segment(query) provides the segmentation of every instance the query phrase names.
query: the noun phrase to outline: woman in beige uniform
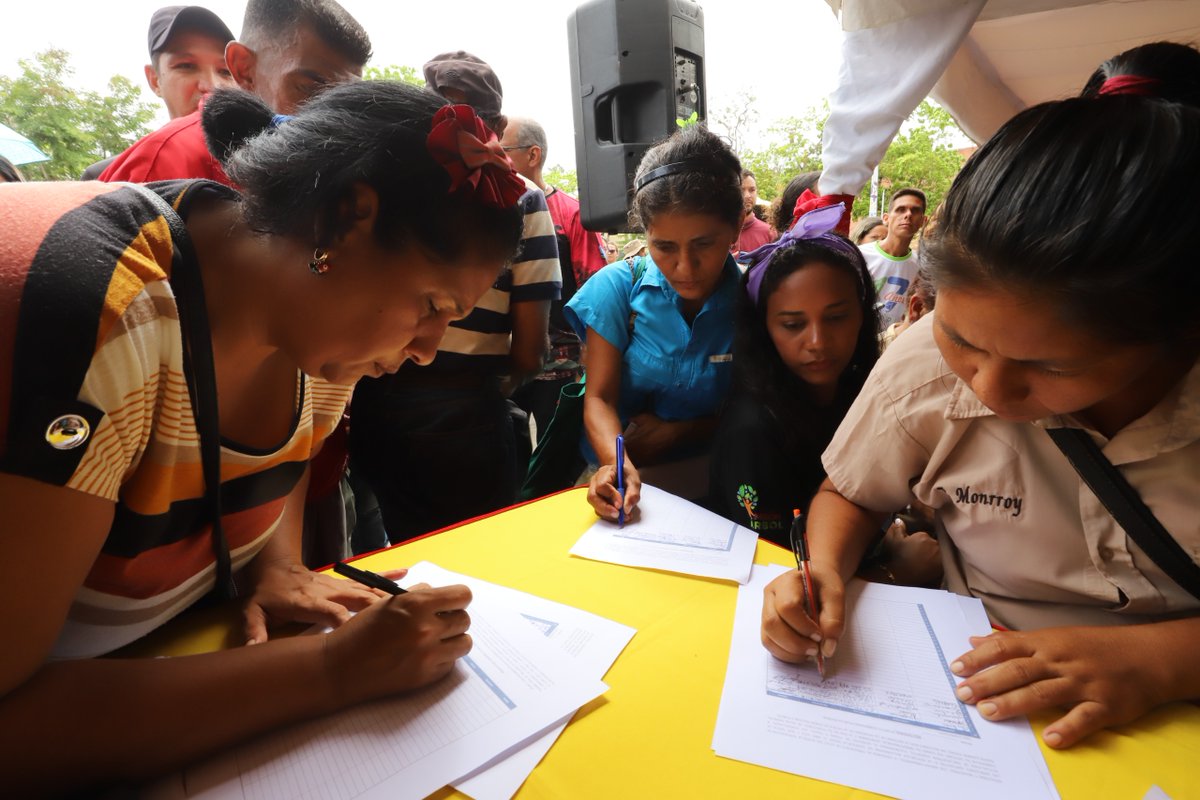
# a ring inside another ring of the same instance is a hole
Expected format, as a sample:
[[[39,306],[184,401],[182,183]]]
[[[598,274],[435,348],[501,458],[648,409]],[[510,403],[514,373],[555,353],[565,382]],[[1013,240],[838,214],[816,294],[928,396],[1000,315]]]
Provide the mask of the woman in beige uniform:
[[[960,699],[975,704],[985,719],[1000,720],[1056,706],[1066,712],[1043,731],[1048,746],[1066,748],[1098,729],[1129,722],[1166,701],[1200,698],[1200,600],[1195,578],[1200,550],[1200,271],[1196,267],[1194,233],[1175,220],[1200,218],[1200,202],[1192,188],[1200,177],[1200,104],[1170,95],[1161,80],[1128,74],[1106,78],[1091,96],[1041,105],[1019,114],[971,159],[950,190],[936,239],[927,244],[926,263],[938,292],[938,305],[881,358],[823,457],[828,476],[809,514],[812,566],[819,593],[819,619],[806,616],[796,572],[783,575],[766,588],[762,634],[768,651],[787,662],[834,654],[844,631],[844,588],[887,511],[917,499],[936,509],[948,589],[981,598],[995,624],[1009,629],[971,640],[972,649],[952,661]],[[1110,514],[1049,433],[1075,428],[1111,462],[1156,519],[1167,545],[1153,556]]]

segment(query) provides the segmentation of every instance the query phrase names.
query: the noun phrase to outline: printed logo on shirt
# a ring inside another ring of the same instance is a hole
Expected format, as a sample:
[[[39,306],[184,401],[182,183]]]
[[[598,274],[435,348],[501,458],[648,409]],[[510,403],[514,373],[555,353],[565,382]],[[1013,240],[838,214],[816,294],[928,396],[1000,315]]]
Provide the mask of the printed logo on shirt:
[[[756,511],[758,503],[758,495],[755,489],[751,486],[747,484],[743,484],[738,487],[736,495],[737,502],[744,507],[749,517],[752,521],[758,518]]]
[[[906,305],[906,295],[910,280],[897,276],[889,276],[884,279],[876,282],[878,303],[884,312],[890,312],[897,304]]]
[[[1022,510],[1023,498],[974,491],[970,485],[963,487],[955,487],[954,492],[954,497],[957,504],[962,505],[979,505],[990,506],[1010,512],[1012,517],[1019,517]]]
[[[736,502],[745,509],[749,518],[749,528],[755,532],[768,531],[776,531],[785,529],[785,524],[778,512],[768,512],[762,513],[758,512],[759,496],[754,487],[748,484],[743,484],[738,487],[736,494]]]

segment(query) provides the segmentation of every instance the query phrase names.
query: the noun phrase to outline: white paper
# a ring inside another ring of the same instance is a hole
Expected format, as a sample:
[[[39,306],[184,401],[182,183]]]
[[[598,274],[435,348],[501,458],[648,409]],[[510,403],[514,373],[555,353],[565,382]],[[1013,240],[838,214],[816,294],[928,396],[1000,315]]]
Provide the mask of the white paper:
[[[507,608],[474,601],[470,607],[473,648],[441,682],[411,695],[367,703],[327,717],[301,723],[241,745],[184,773],[184,796],[246,800],[353,798],[422,798],[528,740],[602,693],[607,687],[596,678],[579,674],[575,664],[517,613]]]
[[[590,527],[569,551],[573,555],[598,561],[734,581],[743,584],[748,580],[757,542],[755,533],[701,507],[652,486],[643,484],[639,504],[631,519],[621,528],[614,522],[600,520]]]
[[[750,582],[739,590],[729,666],[712,747],[718,755],[896,797],[994,800],[1058,797],[1027,720],[989,722],[953,695],[957,682],[948,668],[949,660],[970,649],[968,636],[991,632],[980,603],[944,592],[852,582],[847,588],[848,624],[835,656],[826,662],[827,679],[822,683],[814,665],[790,665],[773,658],[760,644],[763,588],[786,568],[755,566]]]
[[[401,584],[406,586],[420,582],[438,586],[460,583],[467,585],[473,593],[472,609],[479,605],[508,608],[518,613],[540,634],[572,660],[573,667],[581,677],[600,681],[635,633],[635,629],[585,611],[513,589],[445,570],[427,562],[420,562],[410,568]],[[454,787],[478,800],[507,800],[514,794],[551,747],[570,719],[568,715],[549,730],[518,750],[454,782]]]

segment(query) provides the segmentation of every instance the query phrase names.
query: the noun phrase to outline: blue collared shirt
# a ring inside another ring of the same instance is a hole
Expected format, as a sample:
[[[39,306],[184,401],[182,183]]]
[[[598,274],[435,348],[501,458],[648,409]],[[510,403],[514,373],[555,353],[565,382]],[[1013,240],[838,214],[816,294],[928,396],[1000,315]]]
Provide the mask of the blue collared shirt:
[[[622,260],[602,268],[583,285],[565,307],[565,317],[582,339],[588,327],[623,353],[618,413],[623,425],[637,413],[650,412],[665,420],[684,420],[717,414],[727,396],[731,383],[735,310],[740,272],[732,257],[726,260],[718,286],[689,326],[682,312],[682,299],[647,255],[645,273],[635,284],[630,266]]]

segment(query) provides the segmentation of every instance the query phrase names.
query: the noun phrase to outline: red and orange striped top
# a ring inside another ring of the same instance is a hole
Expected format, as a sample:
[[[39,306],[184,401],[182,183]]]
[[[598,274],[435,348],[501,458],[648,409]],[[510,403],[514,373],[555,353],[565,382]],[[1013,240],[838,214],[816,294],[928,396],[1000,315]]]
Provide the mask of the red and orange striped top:
[[[93,183],[0,184],[0,470],[104,498],[117,505],[111,530],[72,606],[54,651],[55,657],[88,657],[113,650],[154,629],[205,595],[214,585],[214,558],[204,512],[200,449],[186,382],[178,313],[169,278],[176,249],[163,208],[133,185]],[[297,374],[296,415],[288,439],[270,451],[250,450],[225,440],[221,449],[222,518],[235,572],[263,547],[279,523],[287,494],[296,486],[315,447],[340,420],[352,388]],[[186,217],[187,195],[215,192],[235,199],[232,190],[204,181],[172,181],[148,186]]]

